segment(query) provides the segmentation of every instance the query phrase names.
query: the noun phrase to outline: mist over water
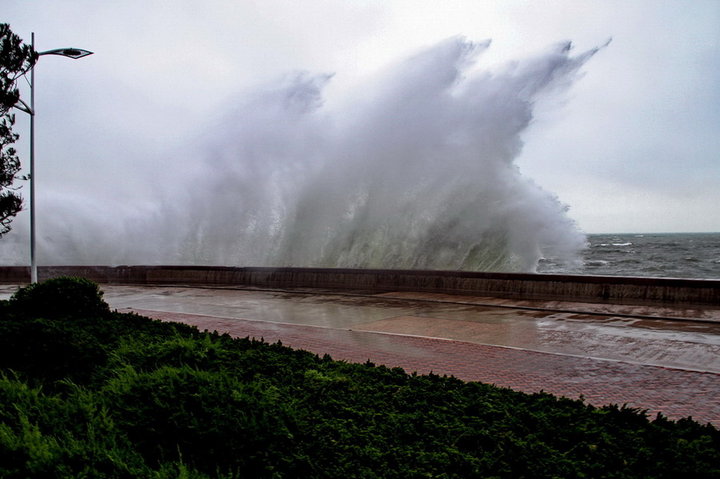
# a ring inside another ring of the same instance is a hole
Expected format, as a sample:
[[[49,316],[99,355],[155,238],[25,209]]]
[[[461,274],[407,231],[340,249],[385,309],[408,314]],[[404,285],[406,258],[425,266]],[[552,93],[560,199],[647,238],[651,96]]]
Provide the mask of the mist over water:
[[[328,104],[323,97],[334,76],[325,74],[296,73],[249,94],[232,106],[220,126],[206,134],[202,158],[179,159],[178,170],[186,170],[186,178],[158,185],[159,200],[127,204],[108,198],[84,198],[81,192],[68,192],[45,201],[39,214],[39,264],[191,264],[241,266],[292,266],[499,271],[534,271],[543,255],[569,262],[577,261],[586,241],[557,198],[521,174],[515,163],[523,148],[522,136],[532,122],[537,102],[554,98],[578,78],[579,69],[598,49],[574,54],[568,43],[553,47],[541,55],[490,71],[475,64],[491,43],[473,43],[457,36],[440,43],[389,69],[342,104]],[[16,221],[13,233],[0,241],[0,264],[28,264],[26,225]]]

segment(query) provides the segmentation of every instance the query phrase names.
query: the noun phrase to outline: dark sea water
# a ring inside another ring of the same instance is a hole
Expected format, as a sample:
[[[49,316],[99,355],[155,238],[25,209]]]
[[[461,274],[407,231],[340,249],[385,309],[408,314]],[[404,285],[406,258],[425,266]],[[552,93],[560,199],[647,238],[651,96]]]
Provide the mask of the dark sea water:
[[[588,248],[583,252],[582,265],[566,265],[552,258],[546,258],[540,261],[537,273],[556,273],[653,277],[664,277],[710,279],[720,279],[720,233],[675,233],[671,234],[626,234],[588,235]]]

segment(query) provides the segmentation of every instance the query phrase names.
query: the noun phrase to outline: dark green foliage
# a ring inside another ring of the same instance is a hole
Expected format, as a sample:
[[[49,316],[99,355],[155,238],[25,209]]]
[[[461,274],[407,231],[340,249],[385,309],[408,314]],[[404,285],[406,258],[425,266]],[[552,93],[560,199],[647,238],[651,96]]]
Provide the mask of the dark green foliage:
[[[542,394],[529,395],[478,383],[467,383],[450,377],[407,375],[403,370],[365,364],[350,364],[262,342],[197,331],[191,327],[107,311],[96,289],[80,280],[65,280],[24,290],[0,306],[0,428],[0,477],[188,477],[386,478],[561,477],[720,477],[720,432],[691,420],[671,421],[661,416],[651,422],[643,412],[623,407],[594,408],[581,402]],[[54,308],[49,298],[85,309],[86,315],[72,315],[67,306]],[[47,304],[39,308],[31,298],[42,298]],[[64,312],[48,317],[47,311]]]
[[[250,477],[264,477],[284,462],[286,452],[292,449],[292,435],[288,429],[288,412],[277,388],[261,381],[243,382],[228,374],[195,370],[189,367],[162,367],[152,372],[138,373],[128,366],[103,389],[103,396],[113,406],[120,430],[124,431],[140,453],[152,464],[168,460],[184,460],[190,465],[205,469],[212,465],[226,464],[227,470],[242,472]]]
[[[82,329],[82,319],[79,324],[43,319],[25,320],[19,321],[8,321],[3,324],[0,336],[0,364],[23,375],[29,384],[43,385],[47,388],[52,388],[56,380],[67,379],[86,383],[100,365],[106,361],[106,346],[98,341],[91,328]]]
[[[62,317],[91,318],[100,318],[109,313],[109,308],[102,298],[103,293],[99,289],[97,284],[84,278],[60,277],[40,283],[35,283],[16,292],[9,301],[9,306],[18,313],[30,318],[44,318],[53,319]]]
[[[4,478],[79,477],[146,477],[148,471],[141,456],[137,453],[124,435],[119,434],[107,410],[99,405],[91,393],[74,387],[67,398],[46,395],[37,389],[31,389],[15,379],[4,377],[0,379],[0,402],[3,406],[0,412],[0,476]]]

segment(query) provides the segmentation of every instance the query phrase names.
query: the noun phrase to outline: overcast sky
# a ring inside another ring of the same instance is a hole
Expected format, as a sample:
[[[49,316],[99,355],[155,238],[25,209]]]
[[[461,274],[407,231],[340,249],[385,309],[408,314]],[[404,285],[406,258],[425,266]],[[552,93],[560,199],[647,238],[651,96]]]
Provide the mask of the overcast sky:
[[[271,81],[285,73],[300,70],[334,75],[324,94],[329,107],[363,91],[359,86],[379,69],[450,36],[461,35],[475,41],[493,40],[480,62],[485,66],[518,60],[569,39],[580,52],[613,41],[583,66],[583,76],[564,96],[564,100],[538,106],[517,164],[522,173],[570,207],[568,214],[585,233],[720,231],[720,0],[639,1],[477,1],[333,1],[127,0],[122,2],[2,0],[0,19],[28,42],[33,31],[38,51],[71,46],[95,51],[94,55],[77,61],[56,57],[42,57],[36,69],[37,190],[81,190],[93,201],[103,202],[109,196],[151,197],[158,182],[172,181],[174,169],[191,164],[198,137],[220,122],[243,91]],[[18,131],[27,139],[28,117],[18,113]],[[18,145],[21,152],[27,148],[26,140]]]

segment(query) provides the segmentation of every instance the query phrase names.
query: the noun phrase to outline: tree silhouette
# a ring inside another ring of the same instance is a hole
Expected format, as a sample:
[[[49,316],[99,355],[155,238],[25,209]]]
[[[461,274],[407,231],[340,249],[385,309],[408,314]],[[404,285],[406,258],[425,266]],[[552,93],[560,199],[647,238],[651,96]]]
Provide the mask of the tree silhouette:
[[[21,38],[12,32],[9,24],[0,24],[0,237],[10,230],[10,222],[22,208],[22,198],[17,191],[18,187],[13,187],[14,182],[21,178],[18,174],[20,170],[20,161],[16,151],[12,146],[20,136],[13,132],[15,117],[11,110],[20,103],[29,114],[33,114],[20,98],[20,93],[16,83],[36,62],[38,55],[31,46],[23,43]]]

